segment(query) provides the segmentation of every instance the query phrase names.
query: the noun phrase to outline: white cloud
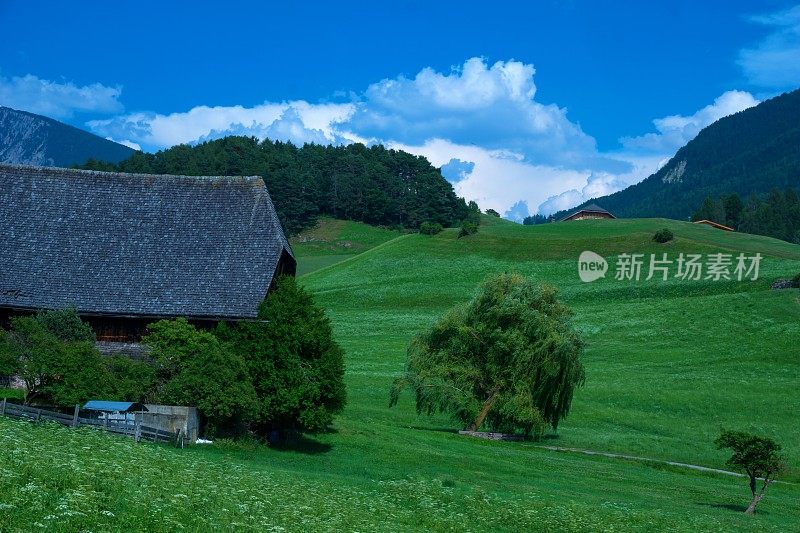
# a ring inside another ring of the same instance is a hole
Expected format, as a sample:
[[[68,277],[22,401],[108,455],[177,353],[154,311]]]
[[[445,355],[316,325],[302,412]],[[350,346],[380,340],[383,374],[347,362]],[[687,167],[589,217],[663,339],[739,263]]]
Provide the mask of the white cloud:
[[[82,86],[78,86],[71,82],[59,83],[42,79],[29,74],[25,76],[8,78],[0,76],[0,105],[59,119],[71,118],[76,112],[117,113],[124,109],[119,100],[121,87],[109,87],[98,83]]]
[[[469,200],[476,200],[483,210],[490,208],[502,213],[521,200],[530,205],[538,205],[549,197],[560,193],[565,189],[581,187],[585,184],[589,171],[585,171],[544,165],[538,165],[527,162],[522,154],[507,150],[490,150],[473,145],[459,145],[445,139],[432,139],[421,145],[411,145],[394,142],[388,143],[389,147],[424,156],[435,166],[440,167],[454,158],[474,164],[474,168],[453,186],[457,194]]]
[[[800,83],[800,5],[783,11],[750,18],[752,21],[770,28],[771,32],[759,43],[754,47],[741,50],[737,61],[749,81],[755,85],[777,89],[796,88]]]
[[[349,123],[352,129],[368,137],[398,139],[409,144],[421,144],[433,138],[446,138],[457,144],[474,144],[490,149],[514,150],[529,160],[540,164],[557,165],[615,165],[614,161],[607,161],[597,152],[595,140],[567,118],[567,110],[551,103],[547,105],[535,101],[534,66],[517,61],[498,61],[490,66],[484,59],[475,57],[446,73],[440,73],[428,68],[422,69],[412,80],[402,76],[373,84],[366,90],[363,100]]]
[[[198,106],[187,111],[169,114],[137,113],[88,122],[89,128],[102,135],[130,139],[147,147],[160,148],[233,134],[252,135],[296,142],[383,142],[391,140],[418,145],[435,138],[446,138],[457,144],[473,144],[490,149],[513,150],[535,164],[602,167],[607,170],[622,170],[626,164],[605,157],[597,152],[595,140],[567,118],[565,109],[552,104],[545,105],[535,101],[534,66],[516,61],[499,61],[491,65],[481,58],[471,58],[445,75],[425,67],[412,80],[402,77],[387,79],[371,85],[352,103],[314,104],[303,101],[264,104],[252,107],[235,106],[223,107]]]
[[[637,151],[658,152],[671,155],[676,151],[695,137],[703,128],[724,117],[754,106],[760,102],[748,92],[732,90],[724,93],[715,99],[713,104],[708,105],[689,116],[674,115],[652,120],[659,133],[648,133],[644,135],[635,137],[625,137],[619,140],[626,149]]]
[[[118,140],[114,139],[111,137],[106,137],[106,139],[128,147],[138,151],[141,151],[141,146],[138,144],[129,140]]]
[[[232,106],[198,106],[187,111],[167,115],[151,113],[136,113],[114,117],[110,119],[89,121],[88,125],[95,133],[130,139],[149,147],[162,148],[184,143],[189,143],[232,135],[251,135],[261,138],[269,138],[302,144],[306,142],[329,143],[341,142],[343,133],[336,130],[336,126],[348,118],[353,112],[353,104],[309,104],[303,100],[283,103],[265,103],[254,107]]]

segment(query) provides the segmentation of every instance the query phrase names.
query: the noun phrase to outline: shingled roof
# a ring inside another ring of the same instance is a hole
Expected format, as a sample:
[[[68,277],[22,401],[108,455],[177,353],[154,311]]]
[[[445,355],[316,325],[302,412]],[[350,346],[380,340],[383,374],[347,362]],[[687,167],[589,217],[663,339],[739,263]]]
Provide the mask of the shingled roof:
[[[0,307],[26,309],[76,307],[80,313],[122,316],[182,316],[198,318],[253,318],[266,294],[282,257],[294,266],[294,259],[262,177],[198,177],[112,173],[55,168],[0,165]]]
[[[583,212],[604,214],[608,215],[612,218],[616,218],[615,216],[606,210],[594,203],[592,203],[587,205],[572,212],[559,220],[561,221],[565,221],[578,214]]]

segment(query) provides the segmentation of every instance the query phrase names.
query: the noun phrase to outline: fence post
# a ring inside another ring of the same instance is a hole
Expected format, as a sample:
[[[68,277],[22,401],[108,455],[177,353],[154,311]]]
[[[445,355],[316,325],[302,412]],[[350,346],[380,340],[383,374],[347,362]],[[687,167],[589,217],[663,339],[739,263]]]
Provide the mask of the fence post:
[[[79,418],[79,411],[80,407],[79,404],[75,404],[74,412],[72,424],[72,428],[76,428],[78,426]]]
[[[35,420],[38,421],[40,420],[42,410],[40,407],[37,411]]]
[[[0,416],[4,416],[5,415],[6,405],[6,398],[4,397],[2,401],[2,404],[0,404]]]
[[[104,420],[104,428],[107,433],[108,430],[108,418],[107,413],[105,413]]]
[[[135,420],[135,422],[134,439],[136,443],[139,443],[141,439],[141,427],[140,420]]]

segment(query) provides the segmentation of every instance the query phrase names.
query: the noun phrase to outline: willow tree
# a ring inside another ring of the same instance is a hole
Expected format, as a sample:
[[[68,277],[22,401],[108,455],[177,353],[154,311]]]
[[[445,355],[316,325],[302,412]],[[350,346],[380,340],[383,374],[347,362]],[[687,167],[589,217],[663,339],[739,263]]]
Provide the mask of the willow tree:
[[[395,406],[402,391],[409,387],[415,395],[417,413],[424,414],[447,413],[474,432],[486,425],[493,431],[532,433],[539,435],[549,426],[556,430],[561,419],[568,414],[575,389],[583,384],[585,376],[581,360],[584,344],[572,325],[570,310],[557,300],[555,288],[535,285],[518,274],[503,274],[487,279],[477,296],[466,305],[458,306],[448,312],[428,330],[416,337],[409,346],[406,373],[394,382],[390,395],[390,405]]]

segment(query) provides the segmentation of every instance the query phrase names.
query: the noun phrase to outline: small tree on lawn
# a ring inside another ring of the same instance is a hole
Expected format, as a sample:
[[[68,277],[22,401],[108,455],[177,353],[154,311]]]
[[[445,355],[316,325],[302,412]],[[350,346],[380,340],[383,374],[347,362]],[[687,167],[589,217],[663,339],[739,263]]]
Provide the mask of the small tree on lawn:
[[[750,515],[754,514],[756,507],[763,497],[768,486],[785,467],[782,455],[780,453],[781,445],[771,439],[737,431],[723,430],[715,442],[718,448],[722,449],[727,448],[733,450],[733,455],[725,462],[728,466],[744,472],[748,475],[752,499],[745,512]],[[763,482],[760,491],[756,483],[760,478]]]
[[[570,310],[558,301],[554,288],[534,285],[518,274],[503,274],[487,280],[478,295],[469,304],[452,309],[427,331],[415,338],[409,348],[406,374],[395,381],[390,396],[390,405],[395,405],[403,389],[411,388],[415,395],[417,412],[424,413],[446,412],[474,432],[487,422],[491,430],[540,434],[549,426],[556,429],[561,419],[568,414],[575,388],[584,383],[584,370],[580,359],[584,344],[570,323]]]

